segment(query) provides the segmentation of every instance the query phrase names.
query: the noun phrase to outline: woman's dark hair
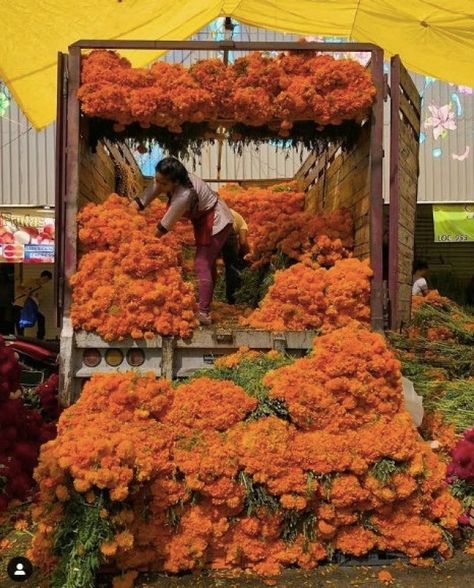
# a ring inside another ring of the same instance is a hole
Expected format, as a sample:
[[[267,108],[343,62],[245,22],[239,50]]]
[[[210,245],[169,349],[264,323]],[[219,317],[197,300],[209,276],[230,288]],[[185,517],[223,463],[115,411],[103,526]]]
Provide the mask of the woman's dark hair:
[[[422,260],[415,260],[414,265],[414,272],[422,270],[428,270],[429,268],[428,263]]]
[[[45,270],[41,272],[40,277],[44,277],[50,279],[52,279],[53,276],[51,272],[47,270]]]
[[[174,182],[178,182],[181,186],[192,188],[192,185],[187,171],[184,165],[177,159],[173,157],[167,157],[158,162],[155,169],[156,172],[161,174]]]

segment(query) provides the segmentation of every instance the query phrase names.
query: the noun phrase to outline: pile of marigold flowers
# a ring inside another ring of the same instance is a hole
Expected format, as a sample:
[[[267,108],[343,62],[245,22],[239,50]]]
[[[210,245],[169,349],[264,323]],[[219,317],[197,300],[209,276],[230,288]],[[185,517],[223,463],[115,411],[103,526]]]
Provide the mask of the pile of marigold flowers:
[[[311,262],[298,263],[286,269],[275,272],[274,283],[256,310],[248,317],[241,320],[242,324],[259,329],[282,330],[293,330],[312,329],[326,332],[346,325],[354,319],[368,325],[370,321],[370,279],[373,273],[367,262],[352,258],[336,261],[334,266],[328,269],[321,268]]]
[[[330,56],[305,52],[283,54],[273,57],[257,52],[238,58],[234,63],[227,65],[217,59],[200,60],[188,69],[179,64],[173,64],[161,61],[155,63],[148,69],[131,67],[130,62],[113,51],[97,50],[82,59],[82,84],[78,94],[84,114],[114,121],[117,132],[136,121],[144,128],[154,125],[165,127],[171,132],[180,133],[184,123],[216,122],[227,119],[250,126],[268,125],[286,137],[296,121],[309,120],[321,125],[339,125],[348,120],[360,122],[369,114],[376,92],[369,72],[354,60],[337,60]]]
[[[450,450],[456,442],[456,435],[462,434],[474,421],[474,316],[466,309],[462,308],[449,299],[440,295],[435,289],[423,296],[413,296],[412,320],[401,334],[390,333],[389,337],[397,352],[402,364],[404,375],[413,381],[416,390],[423,398],[425,413],[422,432],[428,439],[433,439],[438,442],[442,450]]]
[[[440,295],[437,290],[431,290],[424,296],[413,296],[412,301],[412,324],[407,330],[407,336],[412,339],[423,338],[433,342],[441,342],[474,345],[474,316],[449,299]]]
[[[447,557],[451,553],[448,536],[456,529],[462,506],[449,493],[445,484],[446,466],[420,437],[403,407],[400,366],[382,337],[355,323],[316,339],[311,355],[293,362],[275,352],[267,354],[244,350],[219,362],[217,366],[176,387],[151,375],[121,374],[98,375],[87,383],[78,402],[61,414],[58,438],[44,446],[36,473],[41,495],[33,514],[38,525],[29,557],[44,570],[56,568],[52,586],[73,585],[79,574],[93,583],[99,565],[106,565],[134,577],[133,570],[162,570],[173,573],[204,568],[246,570],[266,576],[278,574],[283,566],[297,565],[309,570],[338,552],[361,557],[373,550],[399,551],[413,558],[434,550]]]
[[[183,224],[179,230],[158,239],[153,235],[156,225],[165,208],[160,202],[152,203],[145,216],[130,208],[126,199],[113,194],[101,205],[89,204],[78,215],[80,249],[82,253],[77,271],[71,279],[73,290],[71,316],[75,328],[96,332],[107,340],[119,340],[129,336],[137,339],[158,334],[188,337],[196,323],[194,290],[191,284],[184,282],[180,264],[181,246],[189,241],[188,228]]]
[[[235,185],[228,185],[220,188],[220,195],[231,207],[243,216],[249,226],[249,241],[251,252],[248,257],[254,269],[269,263],[279,254],[283,254],[289,259],[298,261],[308,259],[324,267],[331,267],[337,260],[350,257],[353,246],[353,225],[350,212],[344,209],[327,212],[323,211],[313,212],[305,211],[305,194],[299,190],[296,181],[285,184],[279,184],[266,188],[253,187],[245,189]]]

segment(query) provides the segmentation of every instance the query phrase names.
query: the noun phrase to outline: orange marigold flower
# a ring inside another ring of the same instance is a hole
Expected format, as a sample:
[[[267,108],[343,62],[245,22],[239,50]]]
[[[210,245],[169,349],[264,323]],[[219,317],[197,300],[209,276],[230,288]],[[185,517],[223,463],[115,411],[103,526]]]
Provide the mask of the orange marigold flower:
[[[392,584],[394,579],[392,575],[389,571],[385,570],[381,570],[378,574],[377,576],[380,582],[385,583],[383,584],[388,585]]]
[[[64,502],[68,500],[70,496],[69,492],[66,486],[62,485],[58,485],[55,490],[55,493],[58,499],[62,502]]]
[[[75,479],[73,483],[74,487],[77,492],[84,493],[88,491],[90,489],[91,485],[88,481],[81,479]]]
[[[125,573],[120,576],[113,577],[113,588],[133,588],[135,581],[139,574],[137,571],[132,570]]]
[[[104,543],[103,543],[100,548],[101,553],[107,557],[110,557],[115,555],[117,551],[118,546],[116,542],[114,541],[108,541]]]
[[[16,521],[15,525],[15,529],[19,531],[23,531],[27,529],[28,529],[29,525],[27,521],[23,519],[19,519],[21,520]]]
[[[376,535],[371,531],[360,526],[354,526],[345,528],[339,529],[334,542],[335,546],[343,552],[349,554],[359,557],[367,553],[375,547],[376,543]]]
[[[258,328],[284,331],[288,330],[321,329],[326,332],[349,324],[355,319],[362,323],[368,324],[370,317],[369,301],[370,297],[370,280],[372,273],[367,263],[354,259],[345,259],[336,262],[334,266],[328,270],[303,263],[296,264],[287,269],[276,272],[274,282],[259,307],[248,317],[241,320],[242,324]]]

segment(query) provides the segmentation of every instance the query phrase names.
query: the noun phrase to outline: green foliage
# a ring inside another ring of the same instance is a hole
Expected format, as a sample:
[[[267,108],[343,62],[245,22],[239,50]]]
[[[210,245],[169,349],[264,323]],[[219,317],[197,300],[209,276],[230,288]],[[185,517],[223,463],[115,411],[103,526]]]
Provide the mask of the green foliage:
[[[371,531],[376,534],[380,534],[380,531],[378,527],[373,523],[372,518],[372,513],[364,512],[366,513],[361,513],[359,517],[359,523],[366,529]]]
[[[245,500],[245,509],[247,516],[251,516],[260,510],[264,509],[272,513],[279,511],[282,515],[281,537],[285,542],[292,543],[295,541],[298,535],[302,534],[306,543],[314,541],[316,537],[316,514],[312,511],[300,511],[293,509],[283,509],[278,499],[269,493],[265,486],[254,482],[251,476],[242,471],[239,474],[239,481],[244,488],[246,497]]]
[[[440,411],[448,422],[454,425],[457,433],[461,433],[472,426],[474,419],[474,380],[455,380],[455,381],[443,383],[443,394],[439,397],[428,397],[425,403],[426,408],[434,410]]]
[[[246,496],[245,501],[245,509],[248,516],[250,516],[260,509],[265,509],[271,512],[275,512],[281,508],[278,499],[270,494],[264,485],[260,484],[254,482],[252,477],[241,470],[238,478],[240,483],[244,488]]]
[[[431,341],[422,337],[410,339],[398,334],[390,333],[389,340],[398,351],[410,353],[413,357],[407,358],[401,355],[403,374],[414,381],[422,381],[430,378],[426,375],[429,368],[442,369],[449,378],[461,378],[474,376],[474,346],[450,342],[436,341]]]
[[[105,492],[101,492],[92,504],[87,503],[80,494],[73,492],[70,499],[65,505],[65,511],[60,525],[56,533],[53,550],[55,555],[59,558],[59,564],[56,569],[51,583],[52,588],[94,588],[96,584],[96,575],[102,562],[100,547],[103,543],[112,538],[114,534],[110,518],[101,518],[100,512],[104,507],[110,512],[110,505]]]
[[[378,480],[381,484],[387,484],[391,479],[394,474],[398,472],[402,472],[406,469],[406,465],[404,462],[398,463],[392,459],[388,458],[383,458],[379,460],[372,466],[371,471],[372,476]]]
[[[218,274],[217,280],[215,286],[214,293],[213,297],[215,301],[225,303],[227,303],[226,292],[226,285],[225,274],[226,273],[222,272]]]
[[[440,531],[442,535],[444,540],[447,544],[450,550],[453,551],[454,549],[454,538],[452,534],[443,527],[440,525],[436,525]]]
[[[235,299],[237,304],[247,306],[252,308],[256,308],[260,302],[265,296],[273,282],[273,271],[268,265],[257,269],[245,268],[240,272],[241,282],[241,286],[235,293]]]
[[[450,490],[453,496],[459,500],[462,504],[463,508],[466,510],[474,506],[474,485],[470,484],[466,480],[456,479],[450,486]]]
[[[281,400],[269,398],[268,393],[268,388],[263,384],[262,380],[269,371],[291,364],[292,359],[280,353],[277,357],[270,357],[263,353],[253,359],[244,359],[236,366],[231,368],[221,367],[214,367],[210,369],[201,370],[195,374],[195,378],[205,376],[214,379],[231,381],[235,384],[241,387],[252,397],[257,399],[259,404],[255,410],[247,417],[252,420],[268,416],[274,415],[285,420],[289,420],[289,413],[285,403]]]
[[[328,500],[330,499],[331,490],[332,488],[332,484],[334,480],[338,475],[337,473],[329,473],[327,474],[320,474],[315,476],[323,490],[324,497]]]
[[[286,510],[283,518],[281,538],[288,543],[293,543],[299,535],[303,535],[306,544],[307,543],[314,542],[316,538],[316,516],[314,512],[303,511],[291,510]]]
[[[270,398],[267,396],[262,396],[259,400],[257,407],[247,418],[247,420],[255,420],[270,416],[276,416],[283,420],[290,421],[290,415],[286,403],[280,399]]]
[[[181,513],[178,507],[172,506],[167,509],[167,515],[168,525],[174,529],[176,529],[179,525],[181,518]]]
[[[270,264],[255,269],[249,268],[245,268],[240,274],[242,282],[241,286],[236,292],[236,303],[251,307],[256,308],[266,295],[270,287],[273,285],[275,272],[279,270],[286,269],[294,263],[288,256],[280,251],[276,251]]]
[[[454,305],[447,304],[445,308],[437,308],[430,304],[422,304],[416,311],[413,316],[413,324],[420,327],[433,326],[440,326],[447,327],[455,336],[459,343],[470,345],[474,344],[474,332],[466,326],[473,322],[474,318],[471,314]]]
[[[36,392],[35,388],[25,387],[22,389],[22,393],[21,397],[25,406],[30,409],[34,409],[38,410],[41,409],[41,401],[39,396]]]

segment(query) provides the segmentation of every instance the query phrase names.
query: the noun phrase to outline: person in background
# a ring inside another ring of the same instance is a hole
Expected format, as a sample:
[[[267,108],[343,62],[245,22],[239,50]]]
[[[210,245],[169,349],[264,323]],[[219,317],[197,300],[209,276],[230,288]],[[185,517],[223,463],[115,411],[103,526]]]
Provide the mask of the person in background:
[[[425,296],[428,291],[428,286],[426,278],[429,268],[426,262],[422,261],[416,261],[414,266],[414,270],[412,292],[412,296]]]
[[[228,238],[223,248],[222,253],[225,266],[226,296],[228,304],[235,305],[235,294],[241,285],[240,272],[248,265],[244,257],[249,253],[248,236],[248,225],[242,216],[234,210],[230,209],[233,219],[233,226]]]
[[[193,225],[196,245],[195,268],[198,279],[199,291],[198,318],[201,325],[210,325],[212,321],[210,315],[210,308],[217,276],[216,262],[232,229],[233,218],[228,206],[203,180],[188,172],[182,163],[174,157],[166,157],[157,164],[155,178],[140,196],[134,199],[131,205],[143,211],[149,203],[157,197],[163,194],[168,198],[167,210],[157,227],[156,236],[161,237],[171,230],[178,220],[183,217],[190,219]]]
[[[40,294],[43,286],[52,280],[52,273],[47,270],[41,271],[41,273],[39,278],[31,280],[26,283],[21,285],[19,289],[21,293],[14,301],[15,328],[18,335],[23,336],[24,334],[24,329],[19,326],[21,312],[25,303],[28,298],[32,298],[37,306],[37,339],[42,340],[45,338],[46,328],[45,319],[44,315],[40,312]]]

